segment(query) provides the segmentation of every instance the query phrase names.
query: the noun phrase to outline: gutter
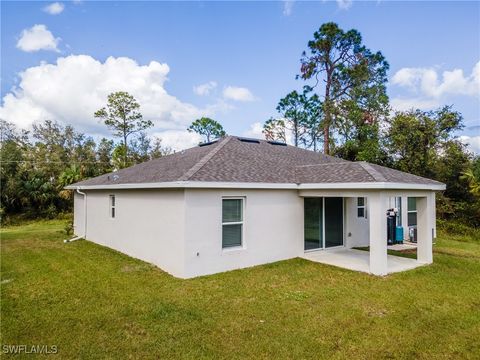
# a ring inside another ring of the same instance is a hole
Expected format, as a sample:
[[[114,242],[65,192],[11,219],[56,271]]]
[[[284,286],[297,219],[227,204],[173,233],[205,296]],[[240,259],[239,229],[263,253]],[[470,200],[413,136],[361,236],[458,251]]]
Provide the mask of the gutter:
[[[339,183],[302,183],[298,184],[292,183],[259,183],[237,182],[213,182],[191,181],[175,181],[171,182],[143,183],[110,184],[106,185],[84,185],[77,186],[76,189],[89,190],[103,190],[150,189],[173,188],[195,188],[238,189],[293,189],[297,190],[314,189],[318,190],[337,189],[354,189],[358,190],[375,189],[398,189],[421,190],[431,190],[438,191],[445,190],[446,186],[442,183],[434,184],[403,183],[381,182],[361,182]],[[65,187],[73,190],[75,187]]]
[[[87,194],[83,192],[80,191],[80,187],[76,187],[76,192],[79,194],[84,196],[84,228],[83,235],[80,235],[71,239],[64,240],[64,243],[67,243],[82,239],[86,239],[87,231]]]

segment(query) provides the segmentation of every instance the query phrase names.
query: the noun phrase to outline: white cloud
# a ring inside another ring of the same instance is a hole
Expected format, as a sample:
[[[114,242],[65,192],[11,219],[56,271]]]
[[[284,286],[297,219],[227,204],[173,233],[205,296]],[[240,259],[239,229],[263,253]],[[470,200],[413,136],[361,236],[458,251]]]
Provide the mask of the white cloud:
[[[480,96],[480,60],[474,67],[470,76],[465,76],[462,69],[454,69],[450,71],[443,71],[440,78],[439,72],[434,68],[403,68],[396,72],[392,78],[392,83],[401,87],[405,87],[411,91],[432,98],[439,98],[445,95],[455,95]]]
[[[183,130],[168,130],[161,132],[155,133],[154,135],[162,139],[162,146],[169,147],[173,150],[177,151],[185,149],[196,146],[203,140],[201,135]]]
[[[37,66],[29,68],[19,74],[20,81],[17,87],[5,95],[0,110],[0,118],[14,123],[19,127],[27,129],[35,122],[51,119],[75,126],[79,130],[94,135],[106,135],[110,132],[93,116],[94,112],[105,105],[109,94],[116,91],[128,91],[137,99],[141,106],[141,111],[145,118],[153,121],[155,125],[151,132],[185,129],[195,119],[202,116],[213,116],[218,111],[228,110],[228,106],[221,102],[212,104],[202,109],[181,101],[168,93],[164,86],[170,69],[168,65],[153,61],[146,65],[140,65],[132,59],[124,57],[109,57],[103,63],[87,55],[73,55],[66,57],[58,58],[55,64],[42,63]]]
[[[200,96],[204,96],[208,95],[217,87],[217,83],[214,81],[210,81],[206,83],[196,86],[193,87],[193,89],[194,93]]]
[[[464,143],[465,144],[467,144],[472,151],[478,154],[480,154],[480,136],[468,136],[464,135],[459,137],[460,141]]]
[[[43,10],[48,13],[52,15],[57,15],[63,12],[63,11],[65,7],[63,3],[58,2],[54,2],[44,7]]]
[[[338,8],[342,10],[347,10],[352,6],[353,2],[353,0],[336,0]]]
[[[48,30],[46,26],[42,24],[36,24],[32,28],[23,30],[19,39],[16,45],[16,47],[26,52],[34,52],[40,50],[48,50],[59,51],[57,47],[60,38],[55,38],[52,33]]]
[[[390,103],[393,109],[399,111],[405,111],[413,109],[430,110],[436,108],[440,106],[440,102],[435,99],[431,99],[411,98],[396,97],[396,98],[391,99]]]
[[[397,110],[408,110],[412,108],[424,110],[430,110],[448,101],[448,96],[467,96],[480,97],[480,60],[473,68],[472,72],[469,76],[465,76],[463,69],[454,69],[450,71],[444,71],[440,74],[438,69],[432,67],[428,68],[403,68],[396,72],[391,79],[393,85],[406,89],[407,93],[405,95],[396,97],[391,100],[392,107]]]
[[[249,89],[242,87],[228,86],[223,89],[223,95],[225,99],[229,99],[230,100],[246,102],[249,101],[253,101],[256,99],[255,98]]]
[[[284,0],[283,3],[283,15],[286,16],[290,16],[292,12],[294,4],[294,1],[292,0]]]
[[[263,128],[263,124],[259,122],[254,122],[256,123],[251,124],[249,129],[243,133],[243,136],[248,137],[255,138],[264,139]]]

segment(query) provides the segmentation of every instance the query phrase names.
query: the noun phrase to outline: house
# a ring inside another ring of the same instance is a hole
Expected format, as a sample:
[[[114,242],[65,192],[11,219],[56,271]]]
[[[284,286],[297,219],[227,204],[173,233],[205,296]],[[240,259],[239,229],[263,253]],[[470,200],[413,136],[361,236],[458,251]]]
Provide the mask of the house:
[[[376,275],[386,275],[389,271],[390,261],[387,255],[387,209],[398,207],[397,222],[404,227],[404,236],[408,237],[408,226],[416,226],[418,240],[417,260],[405,259],[415,261],[415,265],[432,263],[432,240],[435,235],[435,192],[446,188],[439,182],[365,162],[352,162],[287,145],[283,143],[231,136],[227,136],[218,140],[114,172],[73,184],[67,188],[74,190],[74,228],[76,234],[89,240],[151,263],[177,277],[188,278],[294,258],[320,255],[325,259],[352,254],[357,255],[341,260],[348,265],[357,261],[364,261],[367,271]],[[369,245],[370,252],[361,251],[363,258],[359,259],[358,251],[350,248]]]

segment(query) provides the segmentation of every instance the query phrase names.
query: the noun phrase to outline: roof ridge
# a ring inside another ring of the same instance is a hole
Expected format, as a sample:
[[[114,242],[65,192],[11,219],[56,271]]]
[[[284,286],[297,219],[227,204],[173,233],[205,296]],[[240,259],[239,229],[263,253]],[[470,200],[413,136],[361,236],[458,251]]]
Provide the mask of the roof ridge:
[[[363,161],[358,161],[359,165],[373,177],[375,181],[380,182],[385,182],[388,180],[384,177],[385,176],[372,167],[370,163]]]
[[[227,136],[220,142],[218,144],[214,149],[209,152],[202,158],[193,166],[182,176],[179,179],[179,181],[186,181],[188,180],[197,172],[222,148],[227,144],[232,137],[231,136]]]

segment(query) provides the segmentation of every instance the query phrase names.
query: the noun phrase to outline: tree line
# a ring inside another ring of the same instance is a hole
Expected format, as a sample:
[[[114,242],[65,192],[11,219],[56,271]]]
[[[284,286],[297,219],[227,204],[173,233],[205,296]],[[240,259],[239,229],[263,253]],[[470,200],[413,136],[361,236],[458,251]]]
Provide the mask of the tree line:
[[[480,226],[480,158],[471,153],[456,135],[464,127],[462,115],[450,106],[444,106],[432,111],[413,109],[409,111],[392,111],[386,89],[389,65],[382,53],[370,50],[363,44],[361,34],[355,29],[344,31],[334,23],[325,23],[315,32],[300,60],[300,70],[296,77],[304,83],[300,91],[293,90],[280,99],[276,108],[277,114],[264,122],[263,133],[266,139],[291,143],[296,146],[354,161],[366,161],[447,183],[446,191],[438,196],[437,208],[440,218],[449,219],[455,218],[476,226]],[[193,130],[208,136],[208,140],[225,134],[222,125],[211,119],[203,119]]]
[[[116,144],[112,139],[102,138],[98,141],[76,130],[70,125],[64,126],[55,121],[46,120],[33,126],[31,131],[20,130],[13,124],[0,119],[0,215],[3,222],[8,221],[10,217],[15,216],[27,219],[39,217],[52,218],[63,212],[69,212],[72,208],[72,192],[63,188],[67,185],[162,156],[170,153],[171,149],[162,146],[161,139],[147,136],[145,130],[154,125],[150,120],[144,120],[139,110],[140,106],[132,96],[125,92],[115,92],[108,97],[107,106],[95,112],[94,117],[104,120],[105,125],[112,131],[114,137],[118,137],[122,140]]]
[[[463,128],[463,116],[448,105],[432,111],[413,109],[409,111],[392,111],[386,91],[388,63],[381,52],[373,52],[363,44],[360,33],[355,30],[344,31],[334,23],[325,23],[315,32],[300,60],[300,70],[297,79],[304,82],[300,90],[293,90],[280,99],[276,108],[277,114],[264,122],[263,133],[266,139],[287,142],[297,146],[354,161],[365,161],[394,168],[447,183],[447,190],[438,196],[438,217],[446,219],[458,219],[470,225],[480,226],[480,158],[469,152],[455,134]],[[94,113],[94,117],[102,121],[119,141],[103,138],[98,141],[70,127],[48,120],[34,126],[31,132],[18,130],[13,124],[1,121],[1,159],[0,180],[2,189],[0,210],[3,220],[10,215],[21,214],[27,217],[42,216],[54,216],[59,212],[71,210],[71,193],[62,189],[68,184],[168,154],[172,150],[162,146],[161,139],[147,136],[146,131],[154,124],[149,120],[143,119],[138,102],[126,91],[109,94],[107,105]],[[227,135],[222,125],[211,118],[203,117],[192,122],[187,130],[201,135],[206,142]]]

